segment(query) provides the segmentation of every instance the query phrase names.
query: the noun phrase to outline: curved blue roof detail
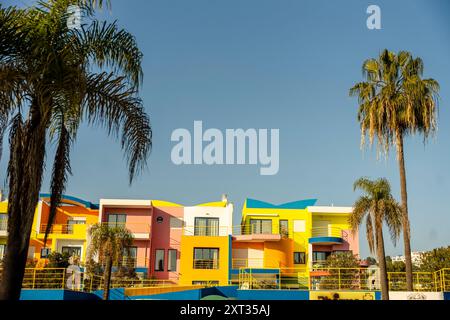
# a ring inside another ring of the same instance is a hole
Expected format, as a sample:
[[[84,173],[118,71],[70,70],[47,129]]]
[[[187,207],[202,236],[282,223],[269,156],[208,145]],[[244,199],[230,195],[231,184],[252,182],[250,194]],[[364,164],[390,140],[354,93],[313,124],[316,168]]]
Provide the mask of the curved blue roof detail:
[[[308,199],[291,202],[286,203],[278,205],[276,205],[266,202],[258,200],[247,198],[246,201],[246,207],[249,208],[263,208],[284,209],[304,209],[309,206],[314,206],[317,201],[317,199]]]
[[[343,243],[343,239],[338,237],[312,237],[314,238],[310,238],[309,241],[310,244],[317,243]]]
[[[75,202],[79,203],[89,209],[99,209],[99,205],[98,204],[94,204],[88,201],[83,200],[75,197],[66,195],[62,195],[61,201],[66,200]],[[39,196],[41,198],[50,198],[51,196],[51,194],[45,193],[40,193]]]

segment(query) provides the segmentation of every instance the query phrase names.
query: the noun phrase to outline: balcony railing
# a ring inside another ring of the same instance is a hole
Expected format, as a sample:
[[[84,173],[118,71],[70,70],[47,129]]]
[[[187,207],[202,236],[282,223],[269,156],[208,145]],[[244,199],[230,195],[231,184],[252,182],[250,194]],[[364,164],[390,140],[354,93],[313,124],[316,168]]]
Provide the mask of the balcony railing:
[[[224,226],[186,226],[183,228],[183,232],[182,234],[186,236],[212,236],[210,237],[219,236],[227,236],[231,233],[231,228]]]
[[[68,234],[81,233],[86,232],[86,224],[54,224],[50,227],[50,231],[49,234]],[[47,224],[41,224],[40,228],[39,229],[39,234],[45,234],[47,228]]]
[[[218,269],[219,267],[219,261],[214,259],[194,259],[193,268],[194,269]]]
[[[272,260],[271,261],[263,259],[264,258],[235,258],[233,259],[232,260],[232,268],[234,269],[247,268],[278,268],[280,267],[280,263],[276,261]]]
[[[312,237],[330,237],[343,238],[345,233],[341,228],[335,227],[313,227],[311,231],[312,231]]]

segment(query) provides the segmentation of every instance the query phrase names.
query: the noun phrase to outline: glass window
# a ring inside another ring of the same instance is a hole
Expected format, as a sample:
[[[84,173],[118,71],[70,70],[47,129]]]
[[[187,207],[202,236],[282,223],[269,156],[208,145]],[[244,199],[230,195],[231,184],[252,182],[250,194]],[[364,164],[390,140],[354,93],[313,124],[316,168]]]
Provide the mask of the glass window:
[[[288,220],[280,220],[279,223],[279,229],[280,235],[282,235],[284,237],[288,237],[289,233],[288,228]]]
[[[126,214],[109,214],[108,217],[108,225],[113,227],[124,226],[126,222]]]
[[[63,246],[62,249],[62,253],[68,253],[70,257],[71,256],[74,256],[81,257],[81,247],[73,246]]]
[[[194,235],[197,236],[218,236],[219,234],[219,218],[212,218],[198,217],[196,218],[195,219],[195,226]]]
[[[165,251],[162,249],[157,249],[155,252],[155,271],[164,271],[164,257]]]
[[[172,272],[177,270],[177,250],[173,249],[169,249],[168,252],[168,271],[172,271]]]
[[[251,219],[250,222],[252,233],[253,234],[272,234],[272,220],[266,219]]]
[[[330,252],[319,252],[315,251],[314,253],[313,251],[313,261],[316,262],[325,262],[330,254],[332,253]]]
[[[41,251],[40,256],[41,254],[41,258],[47,258],[50,253],[51,253],[51,249],[49,248],[42,248]]]
[[[294,264],[305,264],[306,262],[305,256],[305,252],[294,252]]]
[[[0,244],[0,260],[3,259],[6,249],[6,245],[2,244]]]
[[[196,269],[218,269],[219,267],[219,249],[217,248],[194,248],[194,264],[193,268]]]
[[[0,213],[0,231],[7,231],[7,225],[8,215],[4,213]]]

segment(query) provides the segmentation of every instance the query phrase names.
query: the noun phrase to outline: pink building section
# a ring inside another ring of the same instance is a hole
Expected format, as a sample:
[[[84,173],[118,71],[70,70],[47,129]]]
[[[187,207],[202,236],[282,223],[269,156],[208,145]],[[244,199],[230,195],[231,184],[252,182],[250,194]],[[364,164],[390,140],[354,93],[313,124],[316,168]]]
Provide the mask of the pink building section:
[[[149,274],[150,274],[157,279],[178,280],[180,267],[180,256],[181,238],[183,227],[183,222],[184,208],[172,206],[170,207],[153,207],[152,228],[152,249],[150,270]],[[159,271],[155,270],[156,250],[164,250],[164,271]],[[169,267],[169,250],[176,250],[177,254],[176,270],[172,271],[168,271]]]
[[[125,225],[127,229],[131,231],[135,237],[133,245],[137,248],[136,265],[137,268],[149,268],[149,263],[151,255],[151,236],[152,212],[151,208],[116,207],[113,208],[105,207],[105,212],[102,216],[102,222],[108,222],[108,216],[111,214],[126,214],[126,221]]]
[[[343,236],[344,242],[340,244],[328,245],[314,245],[313,243],[313,251],[323,252],[344,251],[350,250],[351,251],[355,254],[359,254],[359,241],[358,234],[357,232],[354,236],[351,230],[343,230]]]

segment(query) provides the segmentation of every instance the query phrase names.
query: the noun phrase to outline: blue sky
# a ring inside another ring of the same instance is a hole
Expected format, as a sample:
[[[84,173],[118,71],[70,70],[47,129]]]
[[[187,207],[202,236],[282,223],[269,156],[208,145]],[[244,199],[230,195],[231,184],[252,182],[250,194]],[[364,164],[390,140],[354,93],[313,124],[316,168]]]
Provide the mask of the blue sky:
[[[362,80],[361,65],[366,58],[377,56],[382,49],[407,50],[424,59],[426,77],[434,77],[441,84],[439,130],[435,139],[424,145],[420,136],[408,138],[405,143],[409,200],[413,250],[424,250],[450,244],[450,208],[447,202],[450,192],[450,138],[449,88],[450,84],[450,26],[449,22],[450,4],[445,1],[385,1],[227,0],[180,0],[120,1],[113,1],[112,12],[102,11],[101,18],[118,20],[119,24],[135,35],[144,56],[144,81],[141,94],[151,119],[154,132],[154,146],[149,162],[149,168],[129,187],[125,161],[119,145],[100,128],[82,127],[72,153],[73,174],[66,193],[96,202],[100,198],[145,198],[169,200],[189,205],[219,199],[223,192],[236,204],[236,224],[239,219],[243,200],[247,197],[278,203],[314,197],[320,205],[351,206],[358,195],[351,190],[354,180],[361,176],[386,177],[391,181],[394,195],[399,199],[399,179],[395,153],[387,160],[378,160],[373,150],[360,151],[360,131],[356,120],[357,100],[348,97],[348,90],[354,83]],[[258,166],[176,166],[171,162],[170,153],[174,144],[170,140],[171,132],[179,127],[192,130],[194,120],[202,120],[205,128],[280,128],[280,172],[274,176],[260,176]],[[382,13],[382,30],[368,30],[366,26],[366,9],[371,4],[379,5]],[[49,152],[43,191],[48,191],[52,152]],[[402,242],[395,249],[387,237],[387,255],[402,254]],[[364,234],[360,234],[363,257],[369,255]],[[0,178],[3,184],[7,153],[0,163]],[[34,1],[7,1],[5,3],[23,5]]]

